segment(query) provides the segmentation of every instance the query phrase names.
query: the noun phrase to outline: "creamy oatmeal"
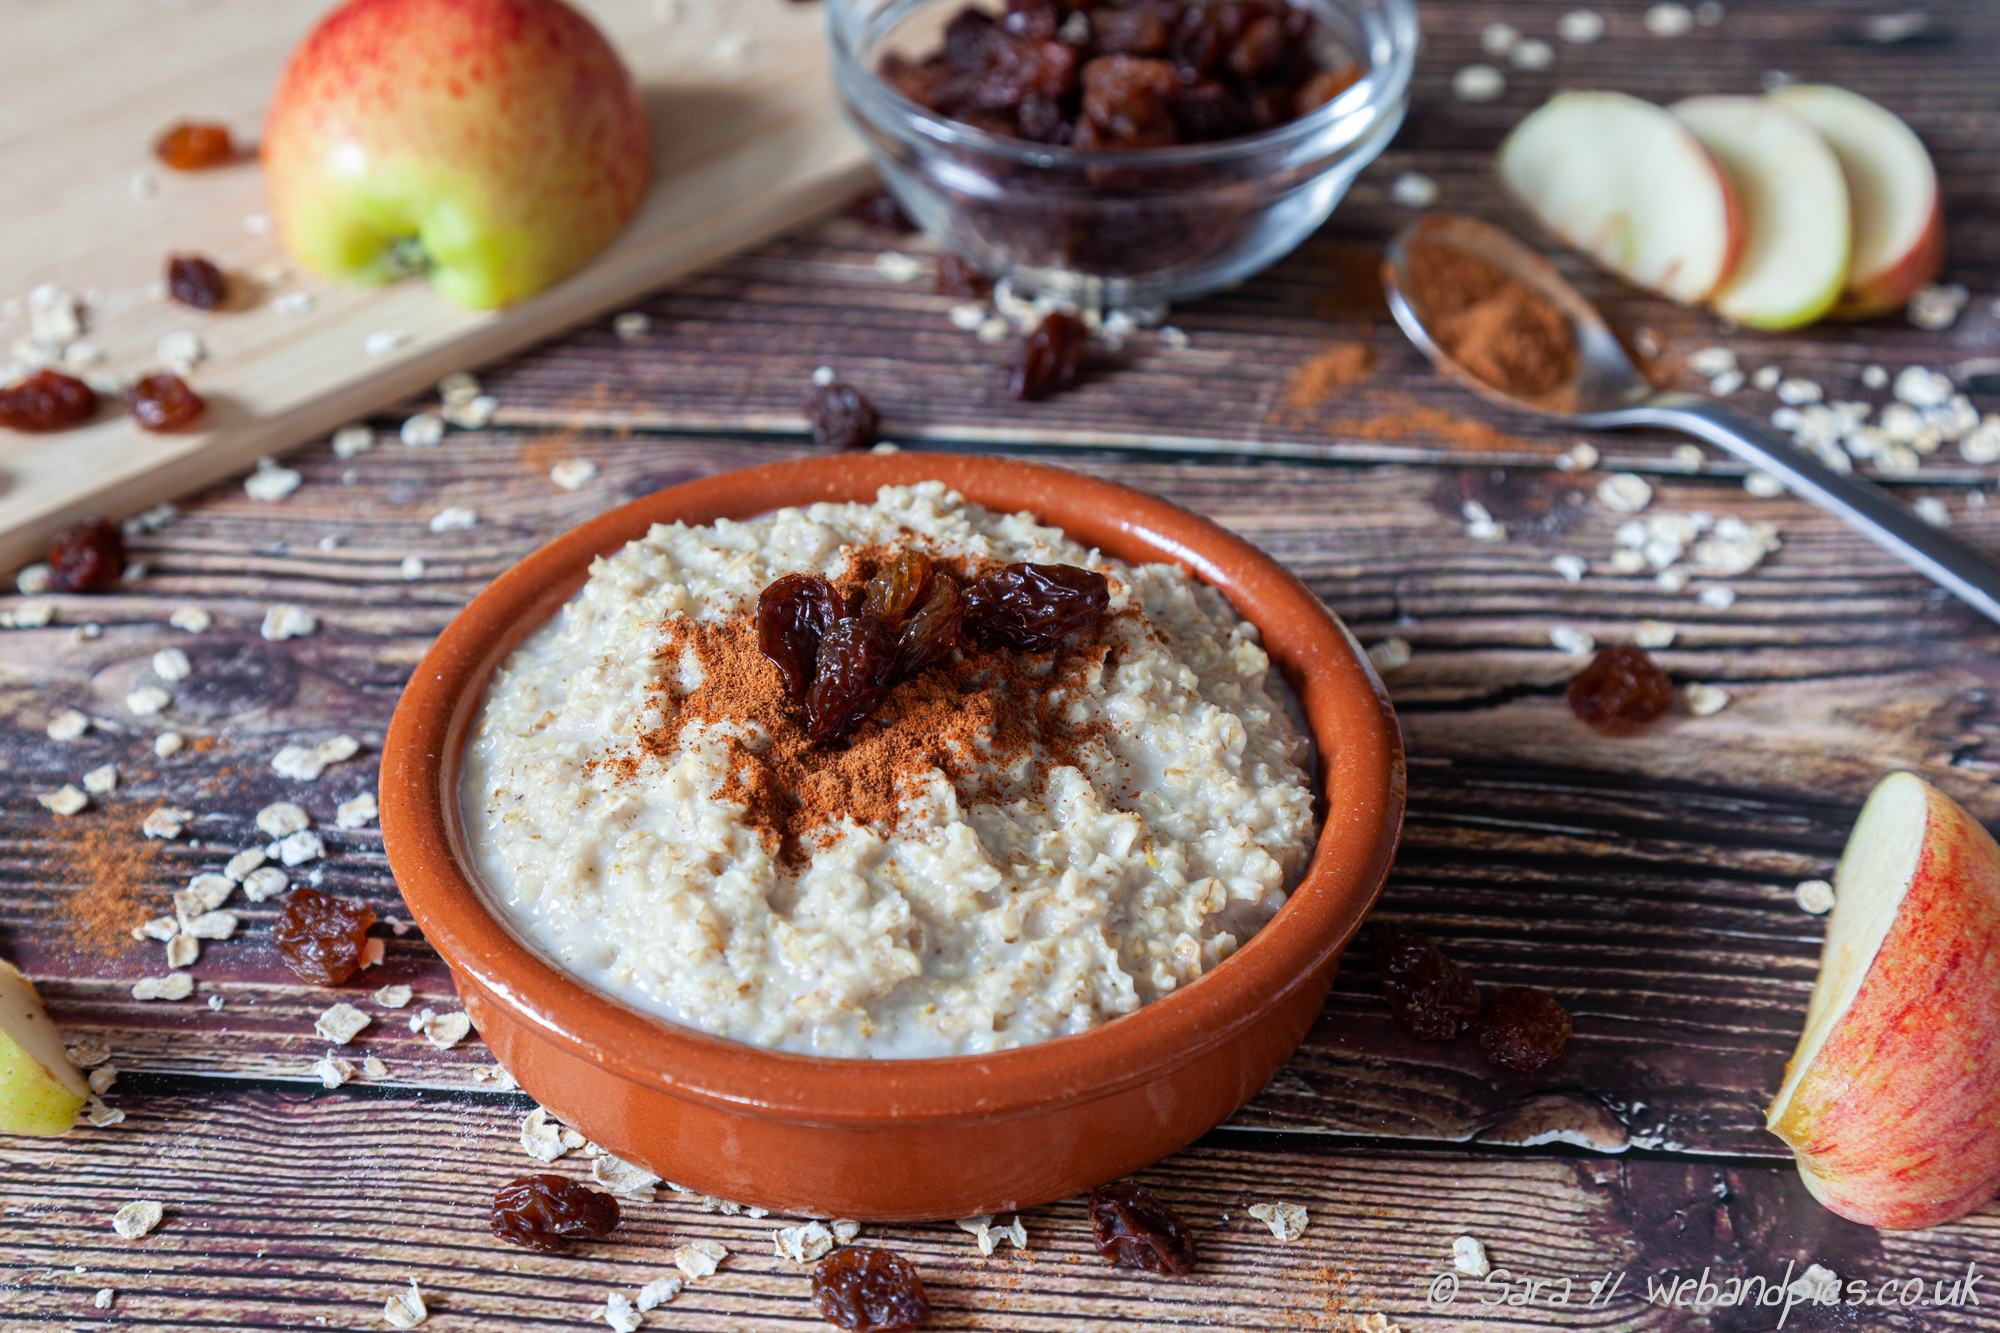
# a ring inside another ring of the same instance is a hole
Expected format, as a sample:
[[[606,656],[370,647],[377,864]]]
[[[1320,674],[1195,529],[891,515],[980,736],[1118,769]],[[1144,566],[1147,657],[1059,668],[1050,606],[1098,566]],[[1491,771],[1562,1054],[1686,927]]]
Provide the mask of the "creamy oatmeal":
[[[748,522],[662,526],[594,565],[584,589],[496,672],[468,750],[461,800],[482,876],[522,931],[568,969],[634,1006],[725,1037],[788,1051],[855,1057],[917,1057],[993,1051],[1085,1030],[1176,990],[1216,965],[1273,916],[1303,869],[1314,837],[1305,744],[1256,634],[1219,595],[1174,566],[1111,561],[1026,516],[991,513],[934,483],[882,490],[875,505],[817,505]],[[755,651],[758,594],[784,574],[815,573],[851,589],[898,553],[914,549],[969,578],[1011,561],[1087,567],[1107,577],[1110,603],[1099,623],[1051,656],[966,652],[894,687],[876,715],[837,747],[811,747],[776,666]]]

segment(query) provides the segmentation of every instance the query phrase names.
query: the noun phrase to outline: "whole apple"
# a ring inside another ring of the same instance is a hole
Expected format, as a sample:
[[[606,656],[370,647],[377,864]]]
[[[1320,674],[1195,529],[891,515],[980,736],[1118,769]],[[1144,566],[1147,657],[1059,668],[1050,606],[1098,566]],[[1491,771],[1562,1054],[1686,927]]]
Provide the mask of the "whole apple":
[[[558,0],[353,0],[330,13],[294,52],[270,105],[261,150],[271,208],[286,247],[299,262],[322,275],[363,285],[379,284],[423,267],[444,296],[468,308],[491,308],[526,298],[579,268],[619,232],[642,200],[650,168],[649,130],[639,90],[615,51],[588,19]]]

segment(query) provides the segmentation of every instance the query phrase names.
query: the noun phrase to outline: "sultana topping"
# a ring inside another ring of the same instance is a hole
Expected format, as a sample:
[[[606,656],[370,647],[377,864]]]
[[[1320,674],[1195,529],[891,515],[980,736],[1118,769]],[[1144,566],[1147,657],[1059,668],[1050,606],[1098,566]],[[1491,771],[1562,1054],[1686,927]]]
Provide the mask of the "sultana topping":
[[[227,281],[221,270],[209,260],[196,255],[174,255],[169,258],[167,270],[168,291],[173,299],[185,305],[206,310],[216,309],[223,301],[227,292]]]
[[[913,614],[929,590],[933,579],[933,563],[928,556],[916,551],[902,551],[879,569],[865,588],[861,610],[862,614],[875,616],[891,627],[898,627]]]
[[[1380,973],[1383,993],[1398,1024],[1411,1035],[1426,1041],[1449,1041],[1472,1024],[1480,1009],[1480,993],[1469,976],[1444,956],[1435,943],[1426,936],[1395,923],[1376,924],[1372,934],[1373,949]]]
[[[1571,1033],[1571,1017],[1556,999],[1545,991],[1522,987],[1507,987],[1495,992],[1475,1030],[1479,1045],[1492,1063],[1523,1072],[1534,1072],[1560,1056]]]
[[[934,286],[936,293],[972,300],[983,300],[991,294],[992,284],[976,266],[956,254],[946,253],[937,262]]]
[[[816,444],[841,449],[864,448],[876,443],[879,419],[871,402],[856,389],[836,381],[825,385],[814,384],[805,392],[804,413],[811,427]]]
[[[907,679],[927,667],[946,658],[958,644],[965,612],[964,596],[956,582],[948,576],[932,579],[921,604],[897,630],[895,680]]]
[[[125,552],[123,535],[119,526],[99,517],[87,517],[75,525],[58,533],[52,542],[48,558],[51,590],[66,592],[91,592],[107,590],[117,585],[122,574]]]
[[[36,372],[12,387],[0,388],[0,425],[18,430],[39,432],[63,429],[88,421],[97,411],[97,396],[85,381],[56,371],[44,369]]]
[[[179,377],[170,373],[156,372],[134,382],[126,391],[127,408],[141,427],[150,431],[172,431],[188,424],[200,416],[205,409],[205,401]]]
[[[518,1178],[500,1187],[494,1197],[491,1221],[492,1232],[503,1241],[541,1252],[558,1252],[567,1240],[602,1239],[618,1226],[621,1212],[614,1197],[559,1174],[541,1173]]]
[[[1093,628],[1109,604],[1108,580],[1101,574],[1071,565],[1011,564],[977,582],[966,594],[964,630],[986,647],[1037,653],[1053,651],[1069,634]]]
[[[1589,664],[1567,686],[1567,700],[1572,711],[1578,718],[1605,735],[1619,736],[1632,734],[1670,710],[1674,694],[1671,680],[1640,647],[1617,644],[1600,650]]]
[[[1093,1189],[1088,1210],[1095,1243],[1100,1254],[1114,1264],[1138,1268],[1158,1274],[1189,1275],[1197,1258],[1192,1237],[1184,1221],[1142,1184],[1126,1178]]]
[[[1026,401],[1042,399],[1073,386],[1089,337],[1088,328],[1079,318],[1061,311],[1052,311],[1024,341],[1021,357],[1011,370],[1008,391],[1011,398]]]
[[[854,734],[881,705],[893,683],[897,657],[895,637],[877,617],[860,615],[842,621],[821,639],[814,682],[807,698],[809,733],[814,744],[824,746]]]
[[[828,581],[817,576],[796,573],[783,576],[765,588],[759,598],[757,618],[760,651],[782,672],[791,698],[804,704],[815,678],[821,640],[846,614],[838,593]]]
[[[357,900],[336,897],[308,888],[298,888],[287,896],[273,930],[273,940],[290,970],[307,983],[336,986],[347,981],[362,963],[367,932],[376,919],[372,909]]]
[[[227,127],[218,124],[181,122],[175,125],[156,141],[154,152],[163,163],[177,170],[193,170],[219,165],[230,161],[234,155],[234,147]]]
[[[852,1333],[906,1333],[919,1327],[930,1314],[921,1278],[914,1265],[890,1250],[868,1247],[842,1249],[818,1263],[813,1270],[812,1297],[814,1311],[827,1321]]]

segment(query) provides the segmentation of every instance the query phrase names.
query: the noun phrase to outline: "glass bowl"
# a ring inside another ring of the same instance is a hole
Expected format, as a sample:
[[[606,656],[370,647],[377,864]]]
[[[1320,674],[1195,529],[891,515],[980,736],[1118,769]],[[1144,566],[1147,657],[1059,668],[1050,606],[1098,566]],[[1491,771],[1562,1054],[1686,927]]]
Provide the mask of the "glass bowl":
[[[1244,137],[1208,143],[1093,153],[1006,137],[931,113],[884,82],[875,71],[884,53],[922,56],[935,49],[943,25],[967,0],[826,0],[835,83],[845,111],[868,145],[887,187],[916,225],[945,246],[1025,294],[1044,294],[1092,308],[1141,307],[1212,292],[1240,281],[1291,251],[1326,219],[1360,170],[1386,146],[1404,118],[1419,27],[1411,0],[1296,0],[1366,73],[1334,100],[1293,121]]]

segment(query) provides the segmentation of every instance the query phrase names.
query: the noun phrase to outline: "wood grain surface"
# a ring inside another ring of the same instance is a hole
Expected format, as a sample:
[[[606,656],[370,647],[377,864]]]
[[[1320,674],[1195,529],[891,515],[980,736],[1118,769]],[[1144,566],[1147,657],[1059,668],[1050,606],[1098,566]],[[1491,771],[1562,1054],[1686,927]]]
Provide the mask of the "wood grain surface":
[[[48,1141],[0,1139],[0,1327],[381,1327],[381,1302],[415,1275],[441,1329],[599,1325],[605,1295],[669,1271],[672,1246],[705,1235],[731,1248],[722,1271],[648,1316],[646,1328],[813,1328],[800,1270],[772,1254],[769,1220],[704,1213],[673,1195],[632,1205],[621,1236],[553,1258],[500,1247],[483,1228],[492,1186],[533,1166],[514,1141],[528,1101],[474,1078],[492,1063],[476,1037],[440,1052],[398,1020],[420,1006],[455,1008],[449,974],[405,919],[374,828],[330,828],[336,803],[373,787],[376,750],[404,678],[433,635],[484,582],[545,539],[621,500],[714,471],[808,452],[798,395],[815,365],[832,365],[882,405],[890,439],[1039,456],[1162,494],[1223,522],[1286,561],[1368,642],[1405,637],[1414,658],[1388,677],[1411,756],[1409,828],[1379,915],[1434,934],[1482,983],[1549,987],[1576,1017],[1565,1057],[1535,1077],[1498,1072],[1469,1044],[1417,1044],[1387,1020],[1364,931],[1299,1055],[1225,1128],[1146,1174],[1193,1222],[1205,1259],[1195,1280],[1165,1283],[1101,1265],[1076,1200],[1029,1212],[1030,1250],[984,1258],[951,1223],[871,1232],[921,1264],[943,1328],[1352,1329],[1377,1312],[1409,1329],[1772,1329],[1781,1310],[1646,1303],[1647,1280],[1777,1276],[1816,1260],[1849,1281],[1939,1284],[2000,1265],[2000,1209],[1922,1234],[1874,1233],[1813,1204],[1761,1116],[1802,1023],[1825,921],[1796,907],[1795,884],[1829,874],[1863,796],[1885,771],[1912,769],[2000,824],[2000,631],[1801,502],[1751,497],[1726,459],[1687,474],[1664,436],[1596,436],[1597,474],[1551,466],[1579,437],[1499,415],[1430,376],[1382,316],[1365,279],[1380,240],[1410,215],[1387,198],[1396,174],[1419,169],[1441,182],[1442,204],[1528,229],[1487,179],[1488,152],[1509,124],[1556,86],[1619,86],[1652,97],[1754,89],[1766,69],[1844,82],[1902,111],[1937,152],[1951,223],[1951,270],[1976,296],[1952,330],[1926,333],[1896,318],[1775,336],[1730,330],[1562,261],[1627,331],[1651,330],[1665,374],[1711,343],[1824,383],[1830,398],[1886,399],[1857,381],[1861,366],[1952,365],[2000,351],[2000,110],[1989,79],[2000,9],[1932,4],[1929,35],[1888,47],[1865,39],[1869,5],[1732,4],[1720,24],[1671,41],[1645,35],[1639,5],[1605,6],[1610,33],[1477,107],[1445,91],[1491,19],[1546,36],[1563,5],[1431,4],[1410,126],[1309,246],[1242,289],[1174,311],[1186,348],[1145,332],[1094,360],[1080,389],[1045,404],[1011,404],[1001,390],[1008,351],[951,326],[953,298],[881,277],[877,253],[928,247],[836,215],[637,302],[654,326],[636,341],[594,324],[480,373],[503,406],[494,427],[425,451],[396,445],[391,413],[374,452],[342,461],[320,443],[287,459],[304,484],[278,505],[218,485],[133,546],[147,573],[112,595],[57,598],[51,626],[0,631],[0,951],[33,974],[71,1040],[95,1033],[112,1048],[124,1123]],[[275,798],[300,800],[327,837],[321,886],[374,904],[386,960],[339,993],[298,984],[267,946],[270,905],[244,905],[237,938],[206,944],[188,1002],[134,1001],[130,980],[165,971],[158,944],[93,949],[78,914],[106,864],[155,912],[189,876],[258,841],[254,812]],[[1619,522],[1592,494],[1612,465],[1647,471],[1661,509],[1774,522],[1785,546],[1752,573],[1671,592],[1606,569]],[[1559,697],[1579,662],[1549,644],[1557,625],[1622,642],[1643,619],[1676,625],[1668,670],[1730,691],[1729,707],[1613,741],[1580,728]],[[1967,541],[2000,553],[2000,470],[1968,466],[1947,446],[1898,492],[1944,500]],[[1993,1305],[1903,1305],[1900,1285],[1885,1304],[1789,1311],[1786,1328],[2000,1328]],[[385,1075],[324,1091],[312,1017],[344,997],[376,1019],[343,1055],[380,1057]],[[1373,377],[1321,403],[1291,401],[1299,367],[1327,344],[1369,344]],[[307,785],[270,771],[279,746],[350,733],[364,750]],[[1429,1302],[1458,1234],[1479,1236],[1513,1284],[1464,1279],[1455,1304]],[[169,645],[194,663],[165,715],[134,718],[123,702]],[[114,761],[121,786],[84,815],[57,820],[34,797]],[[142,1196],[167,1203],[167,1223],[138,1243],[111,1235],[109,1212]],[[1283,1246],[1242,1210],[1281,1198],[1311,1209],[1306,1235]],[[273,644],[257,628],[274,601],[310,609],[317,633]],[[197,812],[182,840],[145,843],[136,825],[162,802]],[[1459,511],[1474,498],[1509,526],[1506,543],[1472,540]],[[562,458],[589,458],[599,473],[575,492],[549,482]],[[70,707],[94,719],[79,741],[48,740],[47,722]],[[399,1014],[366,998],[381,983],[409,982],[419,999]],[[197,602],[216,618],[202,635],[168,627],[168,613]],[[478,511],[476,527],[433,534],[428,519],[454,504]],[[162,761],[150,741],[168,727],[190,744]],[[1718,581],[1738,594],[1726,611],[1694,599]],[[1559,553],[1590,562],[1577,585],[1550,566]]]

